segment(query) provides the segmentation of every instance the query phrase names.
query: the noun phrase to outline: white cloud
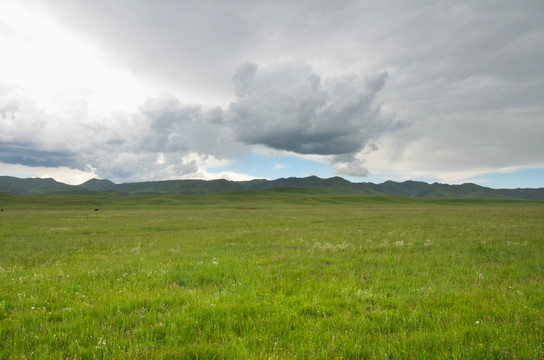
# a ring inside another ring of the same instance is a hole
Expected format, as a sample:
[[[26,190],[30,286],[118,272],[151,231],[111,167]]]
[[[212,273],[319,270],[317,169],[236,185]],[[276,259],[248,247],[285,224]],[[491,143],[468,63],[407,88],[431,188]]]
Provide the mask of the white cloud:
[[[274,164],[274,169],[277,170],[285,169],[290,167],[290,166],[286,164],[285,164],[278,163]]]
[[[356,159],[352,161],[345,163],[340,163],[336,165],[335,173],[339,175],[345,175],[357,177],[364,177],[368,176],[369,172],[368,168],[365,165],[365,159]]]
[[[1,173],[0,175],[7,174],[18,177],[25,178],[33,177],[40,178],[52,178],[60,182],[72,185],[78,185],[86,181],[97,177],[92,168],[88,167],[85,171],[64,167],[33,167],[17,164],[9,164],[0,162]]]

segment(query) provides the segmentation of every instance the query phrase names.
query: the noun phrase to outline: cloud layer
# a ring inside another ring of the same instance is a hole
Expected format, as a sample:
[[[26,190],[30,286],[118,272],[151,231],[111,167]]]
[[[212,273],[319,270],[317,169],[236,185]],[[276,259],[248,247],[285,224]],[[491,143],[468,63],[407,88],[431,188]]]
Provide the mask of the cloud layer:
[[[3,104],[0,108],[4,130],[0,138],[0,153],[2,162],[32,166],[66,166],[82,169],[91,168],[101,176],[116,179],[148,179],[192,176],[202,177],[207,166],[226,164],[228,155],[240,151],[246,151],[253,145],[263,145],[272,150],[288,151],[295,154],[332,156],[350,160],[372,140],[398,126],[390,119],[383,116],[375,98],[385,85],[387,72],[365,77],[351,76],[321,79],[308,65],[278,64],[262,70],[250,62],[240,66],[234,76],[235,100],[226,108],[183,103],[172,94],[148,99],[133,112],[111,114],[106,118],[96,119],[88,112],[84,95],[63,101],[60,108],[52,114],[29,101],[30,94],[9,92],[4,95]],[[347,174],[355,174],[344,165]],[[366,172],[359,169],[358,174]]]
[[[245,64],[238,69],[234,79],[237,98],[229,107],[229,119],[239,139],[247,144],[262,144],[274,149],[290,151],[295,153],[327,155],[354,154],[363,148],[368,141],[393,128],[392,121],[381,117],[379,106],[375,104],[376,95],[383,87],[387,78],[387,72],[365,78],[350,76],[323,80],[311,71],[310,67],[297,65],[276,66],[260,71],[255,64]]]
[[[207,171],[214,166],[228,166],[233,155],[256,150],[277,151],[327,162],[337,174],[363,177],[372,173],[394,178],[428,177],[442,181],[459,181],[482,173],[543,166],[544,142],[539,138],[544,131],[542,95],[544,91],[544,4],[537,0],[514,2],[505,0],[440,2],[432,1],[283,1],[235,2],[213,1],[153,2],[138,0],[33,1],[23,4],[0,4],[0,46],[5,50],[0,60],[0,163],[76,169],[120,181],[167,178],[220,176]]]

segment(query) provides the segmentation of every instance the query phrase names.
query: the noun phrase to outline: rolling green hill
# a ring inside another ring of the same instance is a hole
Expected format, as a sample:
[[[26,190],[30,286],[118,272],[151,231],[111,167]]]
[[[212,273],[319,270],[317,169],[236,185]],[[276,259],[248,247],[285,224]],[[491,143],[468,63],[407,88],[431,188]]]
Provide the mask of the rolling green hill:
[[[284,178],[273,180],[267,180],[263,179],[237,182],[222,179],[216,180],[174,180],[128,183],[116,184],[108,180],[92,179],[82,184],[75,186],[64,184],[51,179],[41,179],[33,178],[27,179],[5,176],[0,176],[0,192],[5,193],[32,195],[57,193],[90,194],[99,194],[103,196],[152,195],[204,195],[248,191],[276,190],[276,192],[284,192],[292,190],[299,193],[304,189],[320,192],[346,196],[398,196],[419,198],[488,199],[504,199],[515,200],[544,201],[544,188],[534,189],[493,189],[469,183],[458,185],[453,185],[412,181],[398,182],[388,181],[381,184],[365,183],[354,183],[339,177],[324,179],[314,176],[302,178]]]
[[[46,179],[34,178],[20,178],[5,176],[0,176],[0,192],[6,193],[23,194],[42,194],[60,191],[66,191],[73,190],[74,187],[66,184],[60,183],[50,178]]]

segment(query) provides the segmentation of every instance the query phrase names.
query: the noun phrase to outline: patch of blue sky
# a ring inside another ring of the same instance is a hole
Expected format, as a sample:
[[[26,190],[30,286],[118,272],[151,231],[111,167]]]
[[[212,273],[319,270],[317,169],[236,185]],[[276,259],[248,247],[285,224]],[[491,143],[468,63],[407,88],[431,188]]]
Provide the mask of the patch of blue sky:
[[[229,158],[235,162],[227,166],[213,167],[208,168],[208,171],[213,172],[231,171],[249,175],[258,178],[264,178],[272,180],[280,178],[295,177],[305,177],[314,175],[323,178],[335,177],[333,168],[329,165],[319,161],[293,156],[272,156],[256,152],[234,154]]]
[[[210,172],[218,173],[224,171],[231,171],[248,175],[258,178],[264,178],[272,180],[279,178],[317,176],[323,178],[328,178],[336,176],[333,166],[327,163],[295,156],[276,156],[268,155],[258,152],[251,152],[247,153],[239,153],[231,156],[232,164],[225,166],[208,168]],[[493,172],[466,179],[462,182],[471,182],[483,186],[493,188],[544,188],[544,168],[529,168],[511,172]],[[390,180],[399,181],[412,180],[433,183],[438,180],[430,177],[422,177],[406,179],[388,175],[372,174],[372,170],[368,177],[359,177],[339,175],[352,182],[371,182],[377,184]]]
[[[380,184],[390,180],[398,182],[403,182],[408,180],[419,181],[430,183],[436,182],[438,180],[428,177],[406,178],[400,178],[397,176],[373,174],[371,170],[370,173],[367,177],[358,177],[339,175],[342,177],[352,182],[357,183],[369,183]]]
[[[488,173],[471,179],[467,179],[466,182],[472,182],[482,186],[499,189],[500,188],[506,188],[510,189],[519,188],[544,188],[544,168],[528,168],[510,172],[498,172]]]

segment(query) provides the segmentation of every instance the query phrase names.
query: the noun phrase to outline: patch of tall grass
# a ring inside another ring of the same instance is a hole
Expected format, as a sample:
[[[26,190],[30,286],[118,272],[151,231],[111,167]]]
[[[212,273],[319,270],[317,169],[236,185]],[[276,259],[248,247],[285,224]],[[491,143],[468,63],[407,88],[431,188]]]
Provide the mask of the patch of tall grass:
[[[449,358],[480,359],[542,359],[544,347],[544,207],[481,203],[464,206],[423,202],[412,208],[406,204],[357,203],[353,198],[323,202],[317,199],[293,197],[288,203],[229,199],[212,208],[206,196],[190,200],[206,204],[175,206],[176,200],[147,201],[116,207],[110,202],[97,213],[86,204],[72,207],[15,206],[0,214],[0,359],[115,359],[119,358],[166,359],[296,359],[426,359]]]

